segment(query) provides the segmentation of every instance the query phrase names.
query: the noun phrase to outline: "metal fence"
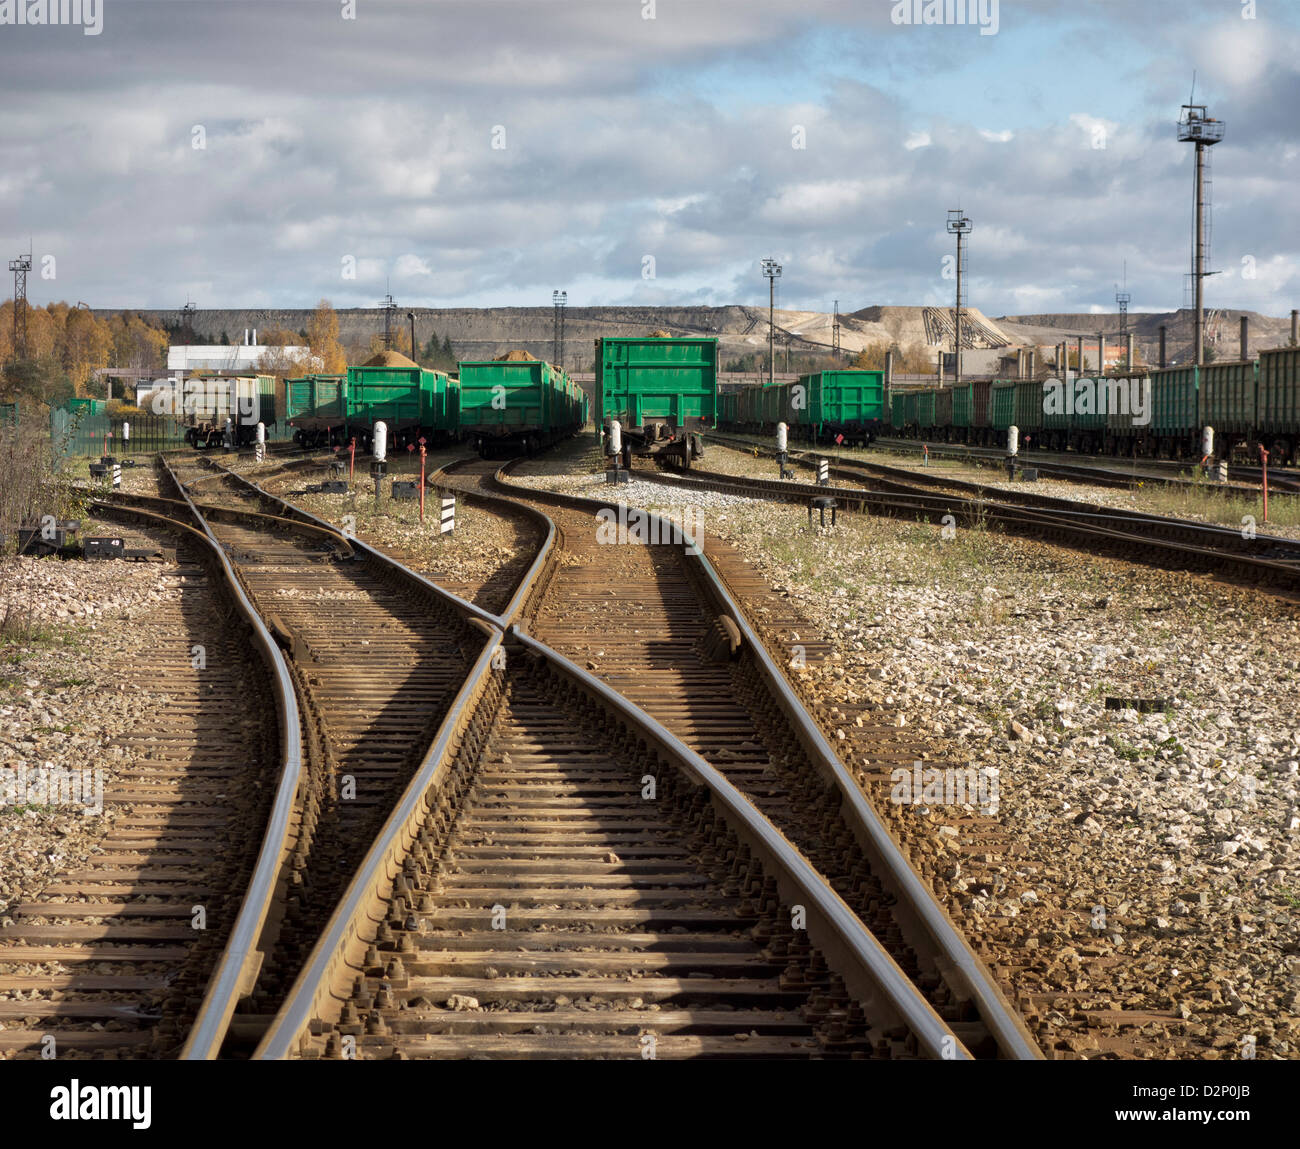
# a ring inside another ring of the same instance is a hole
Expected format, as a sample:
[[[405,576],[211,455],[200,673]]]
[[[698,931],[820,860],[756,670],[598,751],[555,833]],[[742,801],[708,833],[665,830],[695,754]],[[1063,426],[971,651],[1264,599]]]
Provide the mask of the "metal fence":
[[[128,419],[129,436],[123,437],[123,420],[108,416],[54,409],[51,413],[51,436],[55,451],[65,457],[81,457],[98,458],[106,454],[142,454],[183,447],[185,427],[181,421],[168,416],[146,415]]]

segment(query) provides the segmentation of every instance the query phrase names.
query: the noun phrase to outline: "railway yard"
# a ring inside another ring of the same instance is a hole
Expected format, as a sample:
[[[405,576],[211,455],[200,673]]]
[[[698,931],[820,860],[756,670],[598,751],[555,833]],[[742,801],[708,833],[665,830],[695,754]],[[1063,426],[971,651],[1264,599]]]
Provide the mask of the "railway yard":
[[[627,482],[610,488],[598,438],[586,431],[534,456],[483,460],[472,446],[445,445],[427,457],[431,521],[357,473],[344,493],[321,493],[333,456],[322,450],[172,452],[125,471],[121,491],[89,493],[83,534],[121,534],[144,563],[12,560],[0,703],[0,752],[8,769],[97,770],[100,810],[34,798],[7,811],[0,840],[0,1058],[127,1058],[908,1058],[1168,1060],[1294,1059],[1300,1051],[1300,858],[1297,563],[1288,535],[1228,529],[1240,507],[1149,480],[1008,482],[985,466],[834,449],[793,457],[785,481],[764,440],[710,434],[688,469],[637,459]],[[438,534],[435,492],[457,498],[455,531]]]

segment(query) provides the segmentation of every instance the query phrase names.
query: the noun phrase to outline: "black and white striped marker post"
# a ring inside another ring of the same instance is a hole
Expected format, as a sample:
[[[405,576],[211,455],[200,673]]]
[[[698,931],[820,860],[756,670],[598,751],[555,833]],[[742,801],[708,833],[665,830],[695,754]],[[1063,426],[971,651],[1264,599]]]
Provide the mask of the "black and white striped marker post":
[[[454,495],[450,495],[444,492],[441,497],[441,505],[439,533],[444,534],[454,531],[455,527],[455,517],[456,499]]]
[[[817,485],[829,485],[829,460],[824,458],[818,460]]]

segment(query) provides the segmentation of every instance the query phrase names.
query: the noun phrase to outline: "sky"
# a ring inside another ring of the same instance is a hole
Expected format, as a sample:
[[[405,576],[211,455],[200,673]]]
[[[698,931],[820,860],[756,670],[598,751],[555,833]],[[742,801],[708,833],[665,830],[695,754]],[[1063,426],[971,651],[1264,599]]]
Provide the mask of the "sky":
[[[245,307],[376,306],[389,291],[401,306],[539,306],[562,288],[570,305],[766,304],[761,258],[780,261],[778,307],[849,312],[871,305],[951,305],[954,287],[948,210],[960,207],[970,219],[965,301],[990,315],[1113,310],[1121,278],[1133,312],[1170,310],[1188,303],[1194,148],[1177,140],[1179,108],[1193,96],[1226,124],[1225,140],[1208,151],[1212,181],[1210,305],[1284,315],[1300,303],[1300,3],[1276,0],[946,0],[710,0],[61,0],[73,24],[16,23],[38,0],[0,0],[0,241],[6,261],[32,248],[28,298],[114,308]]]

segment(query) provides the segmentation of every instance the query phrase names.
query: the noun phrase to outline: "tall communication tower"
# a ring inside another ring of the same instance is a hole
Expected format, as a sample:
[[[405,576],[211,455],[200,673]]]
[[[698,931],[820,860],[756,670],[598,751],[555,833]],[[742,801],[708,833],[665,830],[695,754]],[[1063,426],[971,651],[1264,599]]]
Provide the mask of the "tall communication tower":
[[[1203,292],[1204,280],[1210,273],[1205,270],[1208,242],[1206,222],[1206,190],[1205,185],[1206,149],[1224,138],[1225,123],[1208,116],[1206,105],[1182,105],[1182,112],[1178,125],[1178,140],[1195,144],[1194,226],[1193,247],[1193,277],[1195,300],[1194,361],[1198,366],[1204,363],[1204,305]]]
[[[554,290],[553,295],[553,342],[552,361],[554,365],[563,369],[564,344],[564,310],[567,304],[567,291]]]
[[[384,313],[384,345],[386,350],[391,350],[397,337],[396,328],[396,318],[398,307],[390,292],[381,303]]]
[[[840,317],[838,307],[838,300],[834,300],[834,312],[832,329],[833,341],[833,354],[838,359],[841,353],[841,332]]]
[[[762,275],[769,280],[769,386],[774,382],[774,356],[775,338],[774,315],[774,297],[775,283],[782,273],[782,266],[771,258],[766,258],[761,261]]]
[[[15,359],[25,359],[27,355],[28,331],[26,275],[32,270],[32,254],[30,250],[27,254],[21,255],[16,259],[9,261],[8,268],[14,274],[13,355]]]
[[[957,237],[955,322],[954,335],[954,385],[960,384],[962,371],[962,323],[963,293],[962,289],[964,260],[963,251],[963,237],[969,234],[972,228],[971,220],[958,208],[948,211],[947,231]]]

